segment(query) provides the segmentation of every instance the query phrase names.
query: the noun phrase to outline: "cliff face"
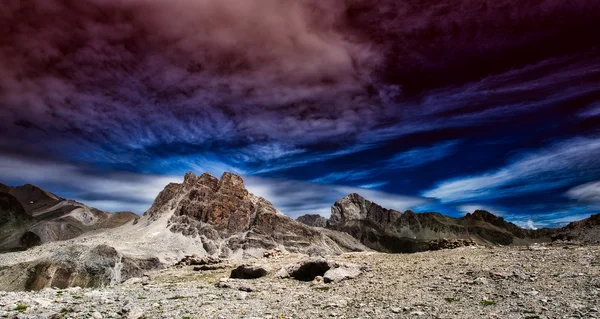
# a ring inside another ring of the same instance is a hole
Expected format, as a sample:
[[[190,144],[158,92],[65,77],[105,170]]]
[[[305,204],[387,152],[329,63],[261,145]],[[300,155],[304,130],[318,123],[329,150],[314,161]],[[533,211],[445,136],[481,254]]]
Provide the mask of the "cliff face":
[[[319,227],[323,228],[327,226],[327,219],[317,214],[308,214],[299,217],[295,220],[309,226],[314,227]]]
[[[292,252],[300,252],[319,255],[340,253],[346,251],[363,250],[367,248],[345,234],[328,231],[321,231],[292,220],[277,210],[270,202],[247,192],[241,177],[231,173],[224,173],[220,179],[207,173],[197,176],[192,173],[187,173],[182,184],[170,184],[160,193],[150,209],[144,215],[155,221],[164,216],[169,216],[167,227],[173,232],[200,239],[207,254],[225,257],[244,255],[259,255],[262,250],[279,248]]]
[[[479,210],[460,218],[454,218],[435,213],[416,213],[409,211],[404,213],[384,208],[375,203],[368,200],[357,194],[350,194],[336,202],[332,208],[331,216],[327,224],[328,228],[349,233],[371,249],[390,252],[412,252],[428,250],[430,241],[446,238],[451,239],[468,239],[483,244],[496,244],[500,245],[521,244],[542,241],[550,241],[552,236],[558,231],[551,229],[527,230],[485,211]]]

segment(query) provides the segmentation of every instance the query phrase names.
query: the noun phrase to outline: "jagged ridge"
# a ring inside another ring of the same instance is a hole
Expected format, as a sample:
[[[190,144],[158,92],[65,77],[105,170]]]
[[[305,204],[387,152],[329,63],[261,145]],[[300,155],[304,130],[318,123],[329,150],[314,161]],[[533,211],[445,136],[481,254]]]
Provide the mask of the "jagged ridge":
[[[167,225],[171,231],[200,239],[207,254],[228,257],[244,255],[259,255],[266,249],[279,248],[292,252],[300,252],[317,255],[340,253],[344,251],[366,250],[365,247],[345,234],[314,229],[292,220],[280,212],[268,200],[248,193],[240,176],[227,172],[219,179],[207,173],[197,176],[191,172],[185,175],[183,184],[170,184],[160,193],[150,209],[143,215],[155,221],[166,215],[170,215]]]
[[[530,230],[521,228],[514,224],[483,210],[478,210],[461,218],[454,218],[431,212],[418,214],[409,210],[404,213],[384,208],[379,205],[364,198],[355,192],[339,200],[332,207],[331,217],[327,222],[328,228],[349,233],[367,246],[375,250],[390,252],[417,252],[431,249],[430,241],[444,238],[473,240],[481,244],[506,245],[548,241],[561,238],[591,241],[598,238],[598,232],[590,231],[593,219],[589,221],[572,224],[562,229],[544,229]],[[303,216],[298,220],[304,220]]]

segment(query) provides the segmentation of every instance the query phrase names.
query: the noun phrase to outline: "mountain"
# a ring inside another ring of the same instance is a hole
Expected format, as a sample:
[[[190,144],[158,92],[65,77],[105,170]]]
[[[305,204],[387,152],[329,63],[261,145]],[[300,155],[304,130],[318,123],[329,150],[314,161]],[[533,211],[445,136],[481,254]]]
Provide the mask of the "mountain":
[[[295,220],[309,226],[314,227],[319,227],[323,228],[327,226],[327,219],[317,214],[307,214],[299,217]]]
[[[141,277],[146,271],[176,264],[186,256],[192,255],[239,259],[247,257],[263,257],[268,250],[276,248],[284,252],[318,255],[332,255],[350,251],[365,251],[369,249],[347,233],[338,232],[334,230],[313,228],[293,220],[278,211],[270,202],[247,192],[241,177],[231,173],[224,173],[220,179],[206,173],[199,176],[187,173],[182,184],[172,183],[159,193],[151,207],[140,218],[120,227],[85,233],[78,237],[58,242],[47,242],[23,252],[6,253],[0,260],[0,286],[7,290],[35,290],[50,287],[66,288],[73,285],[95,287],[105,284],[116,284],[133,277]],[[22,209],[12,211],[11,216],[16,215],[26,218]]]
[[[74,238],[93,230],[117,227],[138,218],[136,214],[128,212],[107,213],[72,200],[65,199],[31,184],[13,187],[0,184],[0,252],[26,249],[43,243]]]
[[[583,243],[590,244],[600,244],[600,213],[593,215],[586,219],[579,221],[573,222],[562,228],[555,234],[552,237],[553,240],[578,241]]]
[[[461,218],[454,218],[436,213],[416,213],[408,210],[404,213],[384,208],[377,204],[368,200],[357,194],[351,194],[339,200],[333,205],[330,218],[327,222],[327,228],[348,233],[370,248],[379,251],[398,253],[423,251],[431,249],[431,242],[442,239],[464,239],[473,240],[480,244],[505,245],[550,241],[560,231],[556,229],[546,229],[530,230],[521,228],[514,224],[483,210],[478,210]],[[587,231],[593,237],[598,237],[599,232]],[[301,217],[297,220],[312,220],[316,217]],[[589,229],[588,225],[579,227],[573,226],[574,229],[582,228]]]
[[[190,172],[185,175],[183,184],[170,184],[160,193],[150,209],[143,215],[153,221],[164,215],[170,215],[167,226],[172,233],[180,233],[186,236],[200,239],[205,254],[226,257],[253,255],[260,256],[265,249],[279,248],[291,252],[307,253],[313,255],[336,254],[346,251],[366,250],[366,248],[346,234],[325,230],[314,229],[291,219],[276,209],[270,202],[247,192],[241,177],[227,172],[219,179],[207,173],[197,176]]]

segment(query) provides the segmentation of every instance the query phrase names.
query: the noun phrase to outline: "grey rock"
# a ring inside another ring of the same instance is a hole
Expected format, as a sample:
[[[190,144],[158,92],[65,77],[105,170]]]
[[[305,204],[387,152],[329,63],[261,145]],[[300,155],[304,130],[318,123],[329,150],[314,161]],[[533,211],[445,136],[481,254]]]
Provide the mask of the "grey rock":
[[[322,278],[325,283],[334,282],[336,283],[346,279],[351,279],[355,278],[361,274],[363,270],[360,266],[354,264],[342,263],[331,261],[321,258],[313,258],[304,261],[288,265],[282,268],[277,272],[276,276],[282,278],[293,278],[302,281],[312,281],[319,282],[318,278]]]
[[[349,279],[353,279],[360,275],[361,271],[356,267],[340,267],[334,268],[329,270],[324,274],[323,279],[325,283],[337,283],[341,281]]]
[[[125,256],[112,247],[106,245],[88,246],[73,245],[62,248],[49,257],[15,265],[5,268],[0,277],[0,284],[6,290],[12,291],[29,290],[38,290],[50,287],[66,288],[71,287],[99,287],[118,284],[135,277],[144,277],[144,273],[149,270],[164,268],[163,264],[156,258],[141,259]]]
[[[231,271],[230,278],[249,279],[254,279],[266,276],[271,272],[269,267],[261,265],[241,265]]]
[[[295,220],[309,226],[314,227],[321,227],[323,228],[327,226],[327,224],[328,220],[325,218],[317,214],[307,214],[299,217]]]

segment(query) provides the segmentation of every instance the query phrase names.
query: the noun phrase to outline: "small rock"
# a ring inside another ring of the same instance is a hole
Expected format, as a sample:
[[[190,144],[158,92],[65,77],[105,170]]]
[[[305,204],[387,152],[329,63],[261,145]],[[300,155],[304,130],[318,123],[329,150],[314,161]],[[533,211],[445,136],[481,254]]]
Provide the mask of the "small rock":
[[[253,292],[255,289],[252,287],[251,286],[247,286],[243,285],[238,288],[238,290],[245,292]]]
[[[403,311],[399,308],[395,307],[391,307],[390,309],[392,313],[399,313]]]
[[[92,318],[97,319],[102,319],[103,317],[101,313],[97,311],[96,311],[92,313],[91,316]]]

